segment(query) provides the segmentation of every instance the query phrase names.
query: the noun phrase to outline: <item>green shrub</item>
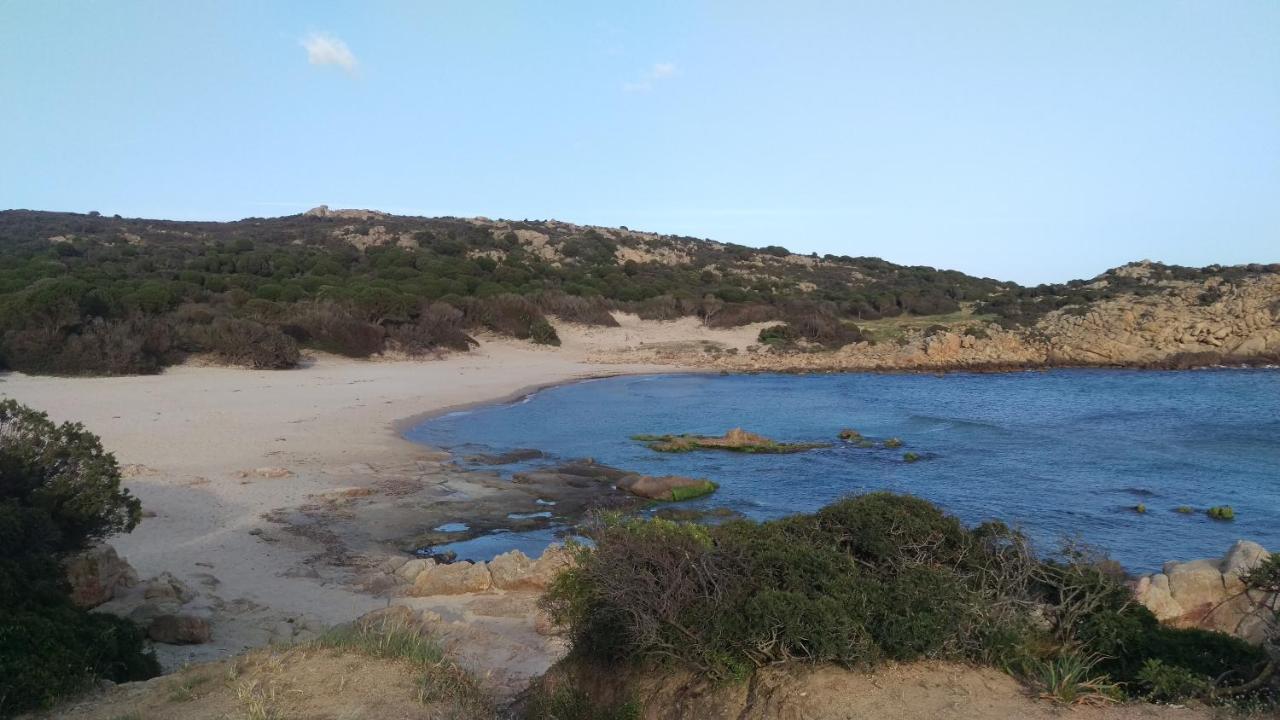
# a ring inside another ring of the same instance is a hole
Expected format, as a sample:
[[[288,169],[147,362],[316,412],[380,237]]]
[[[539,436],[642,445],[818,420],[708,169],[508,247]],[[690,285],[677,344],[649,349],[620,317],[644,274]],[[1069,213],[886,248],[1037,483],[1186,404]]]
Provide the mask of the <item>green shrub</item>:
[[[906,452],[903,456],[904,462],[911,463],[917,462],[921,459],[920,455],[914,452]]]
[[[1140,503],[1133,507],[1133,512],[1140,514],[1145,514],[1147,510],[1145,504]]]
[[[1007,552],[1007,562],[1027,557],[1022,539],[1003,530],[968,531],[924,500],[880,493],[839,502],[814,514],[759,524],[737,519],[712,528],[661,521],[609,520],[594,528],[595,549],[579,548],[578,565],[558,578],[544,602],[555,618],[568,628],[575,653],[598,662],[676,659],[718,678],[741,678],[762,664],[798,658],[855,666],[888,659],[906,661],[927,657],[978,658],[1006,651],[1030,630],[1009,604],[987,602],[983,598],[1017,592],[983,569]]]
[[[1100,657],[1084,655],[1077,651],[1065,650],[1045,659],[1034,659],[1024,664],[1018,673],[1023,679],[1042,690],[1043,696],[1061,704],[1071,705],[1098,700],[1106,701],[1120,699],[1123,695],[1120,687],[1096,670]]]
[[[765,664],[793,660],[826,661],[850,667],[932,658],[976,661],[1006,666],[1063,703],[1115,697],[1121,692],[1164,697],[1193,686],[1195,678],[1216,678],[1223,693],[1254,679],[1267,663],[1264,651],[1225,634],[1161,626],[1148,609],[1136,603],[1118,565],[1088,552],[1072,551],[1053,563],[1036,559],[1024,537],[995,522],[968,529],[923,499],[876,492],[837,502],[814,513],[761,523],[735,519],[714,527],[606,517],[588,532],[596,545],[576,548],[577,564],[554,582],[542,603],[568,631],[572,656],[591,663],[679,663],[719,680],[741,680]]]
[[[48,706],[59,696],[84,688],[97,677],[120,681],[143,679],[159,672],[157,663],[146,648],[142,631],[126,620],[86,612],[73,606],[61,559],[111,534],[130,531],[141,518],[140,502],[120,487],[119,469],[113,456],[103,450],[97,438],[76,424],[54,425],[47,416],[8,400],[0,402],[0,716]]]
[[[1229,506],[1217,506],[1207,509],[1207,516],[1213,519],[1226,521],[1233,520],[1235,516],[1233,508]]]
[[[1207,695],[1212,687],[1212,679],[1204,676],[1198,675],[1182,667],[1168,665],[1158,659],[1148,659],[1137,674],[1136,679],[1147,699],[1159,702],[1179,702]]]
[[[896,437],[891,437],[883,442],[883,445],[885,448],[894,449],[902,447],[904,443],[902,440]]]
[[[208,325],[192,327],[188,332],[188,338],[195,347],[214,354],[223,361],[256,369],[284,369],[296,366],[300,357],[297,343],[274,326],[264,325],[254,321],[240,318],[220,317]]]
[[[705,480],[698,485],[673,488],[671,492],[671,501],[677,502],[700,498],[707,496],[715,492],[719,487],[716,483]]]

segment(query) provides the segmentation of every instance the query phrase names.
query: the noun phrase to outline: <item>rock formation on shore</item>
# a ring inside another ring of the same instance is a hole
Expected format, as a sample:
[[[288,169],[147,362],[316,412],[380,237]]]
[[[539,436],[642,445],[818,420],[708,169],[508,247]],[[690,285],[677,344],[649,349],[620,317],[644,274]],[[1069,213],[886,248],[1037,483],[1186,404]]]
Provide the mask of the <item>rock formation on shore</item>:
[[[1271,556],[1263,547],[1254,542],[1241,540],[1236,542],[1222,558],[1165,563],[1162,572],[1141,577],[1134,586],[1135,597],[1163,622],[1179,627],[1197,627],[1232,634],[1254,643],[1260,643],[1274,627],[1278,597],[1245,587],[1242,577],[1265,561]]]

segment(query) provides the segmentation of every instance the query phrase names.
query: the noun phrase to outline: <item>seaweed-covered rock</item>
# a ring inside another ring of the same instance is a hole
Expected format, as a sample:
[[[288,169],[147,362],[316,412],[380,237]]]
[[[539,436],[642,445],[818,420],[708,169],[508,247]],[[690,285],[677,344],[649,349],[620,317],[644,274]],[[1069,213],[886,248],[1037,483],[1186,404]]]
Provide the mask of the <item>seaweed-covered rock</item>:
[[[671,501],[687,500],[711,494],[719,487],[709,480],[677,476],[654,476],[630,475],[618,480],[618,487],[638,496],[654,500]]]

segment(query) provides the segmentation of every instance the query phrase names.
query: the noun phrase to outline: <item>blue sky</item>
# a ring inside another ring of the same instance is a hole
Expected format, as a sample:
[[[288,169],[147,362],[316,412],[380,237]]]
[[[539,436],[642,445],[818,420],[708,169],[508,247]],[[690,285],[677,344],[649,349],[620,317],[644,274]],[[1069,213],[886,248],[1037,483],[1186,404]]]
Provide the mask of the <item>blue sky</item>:
[[[1032,283],[1088,276],[1141,257],[1185,264],[1280,262],[1280,2],[1272,1],[735,2],[173,2],[0,0],[0,206],[186,219],[230,219],[295,213],[321,203],[416,214],[556,219],[686,234],[752,245],[781,244],[796,251],[876,256]]]

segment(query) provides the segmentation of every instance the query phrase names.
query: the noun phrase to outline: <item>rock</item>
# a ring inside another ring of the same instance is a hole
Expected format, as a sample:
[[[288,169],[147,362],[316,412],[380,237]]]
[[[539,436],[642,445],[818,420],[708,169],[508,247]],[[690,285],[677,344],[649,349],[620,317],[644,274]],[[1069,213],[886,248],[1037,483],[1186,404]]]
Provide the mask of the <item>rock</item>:
[[[536,449],[517,449],[498,454],[479,454],[465,457],[465,461],[483,465],[506,465],[527,460],[543,458],[545,454],[541,451]]]
[[[1240,591],[1244,589],[1243,583],[1240,578],[1267,560],[1271,556],[1262,546],[1255,542],[1242,540],[1238,540],[1228,551],[1222,560],[1221,569],[1225,584],[1230,588]]]
[[[408,583],[412,584],[423,572],[428,570],[435,566],[435,560],[424,558],[414,558],[401,565],[394,573],[398,577]]]
[[[1161,621],[1173,620],[1183,615],[1182,607],[1172,598],[1168,576],[1162,573],[1140,578],[1135,591],[1136,598],[1151,611]]]
[[[1165,563],[1164,572],[1140,578],[1134,586],[1135,598],[1154,613],[1162,621],[1178,627],[1195,627],[1232,634],[1253,643],[1261,643],[1266,636],[1273,621],[1270,607],[1277,599],[1259,591],[1246,591],[1241,576],[1271,556],[1257,543],[1237,541],[1221,560],[1210,559]]]
[[[175,601],[183,604],[195,597],[195,593],[184,583],[168,572],[164,572],[147,582],[144,591],[144,599],[159,601]]]
[[[493,583],[488,567],[483,563],[458,562],[453,564],[435,566],[420,574],[415,580],[411,593],[416,596],[449,595],[482,592],[489,589]]]
[[[211,639],[211,629],[208,621],[204,618],[187,614],[164,614],[154,618],[148,627],[148,636],[154,641],[167,644],[199,644],[207,642]]]
[[[505,590],[528,589],[538,587],[529,577],[535,563],[518,550],[512,550],[494,557],[487,564],[494,587]]]
[[[667,501],[689,499],[709,494],[718,487],[708,480],[677,476],[646,476],[632,474],[616,481],[619,488],[638,496],[650,499]]]
[[[157,618],[161,616],[176,613],[180,606],[175,602],[166,603],[144,602],[131,610],[126,616],[130,620],[146,628]]]
[[[559,574],[573,565],[573,559],[571,553],[563,545],[553,544],[546,548],[543,553],[533,564],[530,574],[529,581],[537,587],[544,589],[550,585]]]
[[[95,607],[112,599],[119,588],[135,586],[138,581],[137,574],[125,559],[121,558],[112,546],[105,544],[100,544],[68,559],[65,564],[66,573],[71,586],[71,599],[78,607],[87,608]]]

